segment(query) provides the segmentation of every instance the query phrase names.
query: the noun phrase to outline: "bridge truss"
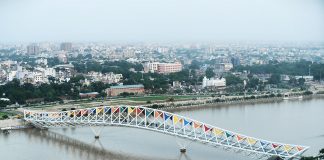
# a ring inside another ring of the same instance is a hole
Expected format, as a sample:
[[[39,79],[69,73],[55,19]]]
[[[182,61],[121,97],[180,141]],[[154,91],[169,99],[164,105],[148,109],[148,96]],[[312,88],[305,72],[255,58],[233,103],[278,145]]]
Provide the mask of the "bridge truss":
[[[104,126],[108,125],[133,127],[143,129],[155,131],[188,139],[211,145],[215,147],[220,147],[226,150],[232,150],[238,153],[244,153],[244,154],[258,159],[267,158],[274,156],[278,156],[284,159],[299,159],[301,156],[309,147],[298,145],[279,143],[256,138],[233,132],[176,114],[160,110],[138,106],[99,106],[101,107],[58,112],[44,112],[24,110],[24,119],[28,122],[32,123],[35,127],[42,128],[70,127],[87,126]]]

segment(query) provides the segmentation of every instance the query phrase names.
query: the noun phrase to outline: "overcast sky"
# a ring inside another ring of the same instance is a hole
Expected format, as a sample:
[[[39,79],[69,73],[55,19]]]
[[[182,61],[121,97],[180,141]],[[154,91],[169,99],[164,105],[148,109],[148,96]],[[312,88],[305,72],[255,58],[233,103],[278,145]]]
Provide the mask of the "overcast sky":
[[[118,41],[163,42],[186,41],[260,41],[324,41],[324,0],[0,0],[0,42],[29,42],[52,41],[104,41],[111,42]]]

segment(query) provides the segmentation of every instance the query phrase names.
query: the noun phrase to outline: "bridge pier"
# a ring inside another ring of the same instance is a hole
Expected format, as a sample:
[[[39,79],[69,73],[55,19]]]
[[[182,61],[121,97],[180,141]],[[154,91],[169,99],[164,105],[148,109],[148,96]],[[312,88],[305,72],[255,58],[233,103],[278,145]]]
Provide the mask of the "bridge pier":
[[[193,142],[191,141],[187,141],[185,140],[181,142],[180,139],[181,138],[179,138],[176,136],[175,135],[176,141],[180,149],[180,153],[186,153],[187,149],[186,150],[187,146],[188,146]]]
[[[95,136],[94,137],[95,139],[99,139],[100,137],[101,132],[103,128],[103,126],[97,127],[99,126],[90,126],[91,129]]]
[[[186,148],[180,148],[180,152],[183,153],[185,153],[186,152]]]

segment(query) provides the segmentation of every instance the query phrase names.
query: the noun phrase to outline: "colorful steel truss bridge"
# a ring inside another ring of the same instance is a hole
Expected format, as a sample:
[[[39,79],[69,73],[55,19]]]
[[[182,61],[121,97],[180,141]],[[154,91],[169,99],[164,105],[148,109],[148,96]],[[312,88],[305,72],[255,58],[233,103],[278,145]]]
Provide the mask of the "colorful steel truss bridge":
[[[250,156],[257,159],[266,159],[270,157],[277,156],[286,159],[299,159],[301,156],[309,147],[299,145],[287,144],[269,141],[248,136],[230,131],[186,117],[176,114],[160,110],[138,106],[102,106],[94,108],[82,109],[58,112],[45,112],[24,110],[24,119],[28,122],[39,128],[75,127],[82,126],[88,126],[92,127],[97,126],[122,126],[138,128],[159,132],[199,142],[239,153]],[[96,132],[97,139],[99,136],[100,132]]]

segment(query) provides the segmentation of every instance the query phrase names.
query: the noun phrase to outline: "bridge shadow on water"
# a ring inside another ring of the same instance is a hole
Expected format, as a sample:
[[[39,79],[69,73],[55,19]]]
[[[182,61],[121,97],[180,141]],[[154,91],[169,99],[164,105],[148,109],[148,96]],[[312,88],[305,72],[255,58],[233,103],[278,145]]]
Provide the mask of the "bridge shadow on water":
[[[141,157],[137,156],[128,154],[129,153],[119,153],[110,151],[104,148],[100,141],[100,139],[95,139],[90,143],[86,143],[81,141],[64,135],[59,133],[48,130],[33,129],[29,129],[25,131],[29,138],[33,139],[34,138],[39,140],[44,143],[45,143],[50,146],[54,146],[58,148],[63,151],[67,152],[70,154],[72,154],[75,159],[86,160],[142,160],[155,159],[157,158]]]
[[[184,153],[180,153],[179,158],[178,156],[178,160],[192,160],[188,155]]]
[[[125,152],[125,153],[117,151],[112,151],[105,149],[104,145],[101,143],[100,139],[94,139],[87,143],[72,137],[64,135],[64,134],[49,130],[31,129],[27,129],[23,131],[13,131],[16,132],[22,132],[27,136],[31,143],[39,143],[45,146],[49,146],[43,149],[53,149],[58,150],[60,154],[65,155],[64,159],[75,160],[151,160],[155,160],[159,159],[163,160],[163,158],[151,157],[147,156],[135,155]],[[189,154],[185,153],[180,153],[176,156],[169,159],[178,160],[193,160],[198,158],[196,157],[194,158],[190,156],[191,151]],[[280,159],[272,157],[271,160],[278,160]]]

